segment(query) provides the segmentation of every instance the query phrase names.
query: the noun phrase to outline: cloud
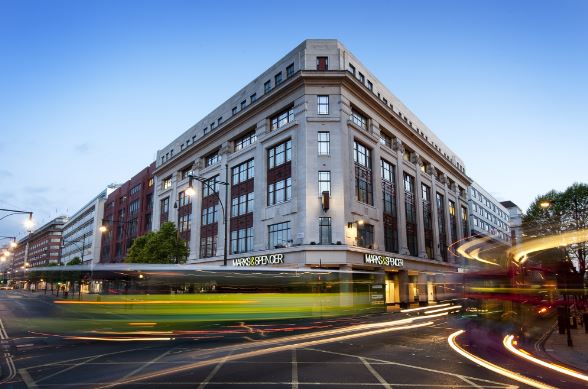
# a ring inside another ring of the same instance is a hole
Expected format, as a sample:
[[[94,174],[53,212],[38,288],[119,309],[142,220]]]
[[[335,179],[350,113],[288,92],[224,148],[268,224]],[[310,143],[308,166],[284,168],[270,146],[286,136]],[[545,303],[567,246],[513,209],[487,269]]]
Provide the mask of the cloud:
[[[9,178],[13,177],[13,175],[10,171],[2,169],[0,169],[0,179],[3,178]]]
[[[46,193],[50,191],[51,189],[50,187],[46,186],[26,186],[22,189],[24,193],[33,194]]]
[[[91,150],[92,146],[88,142],[84,142],[84,143],[79,144],[74,147],[74,151],[75,151],[81,154],[86,153]]]

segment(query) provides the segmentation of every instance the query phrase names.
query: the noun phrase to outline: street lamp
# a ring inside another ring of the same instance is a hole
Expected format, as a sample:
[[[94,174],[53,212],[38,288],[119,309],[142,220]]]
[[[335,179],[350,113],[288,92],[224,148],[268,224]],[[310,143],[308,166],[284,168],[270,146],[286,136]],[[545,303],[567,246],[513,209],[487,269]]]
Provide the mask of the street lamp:
[[[26,211],[10,209],[0,209],[0,211],[5,212],[9,212],[9,214],[5,215],[0,218],[0,220],[2,220],[12,215],[19,214],[27,214],[30,216],[24,221],[24,225],[27,230],[27,231],[31,231],[34,226],[34,223],[32,219],[33,212],[31,211]]]
[[[227,267],[228,257],[228,214],[226,209],[216,188],[212,187],[208,179],[204,177],[194,175],[190,172],[188,175],[189,181],[189,186],[185,193],[191,196],[195,194],[192,184],[192,180],[196,180],[200,182],[204,185],[215,194],[218,200],[222,210],[223,214],[224,232],[224,236],[223,265]],[[230,184],[227,182],[219,181],[215,181],[215,184],[225,185],[225,200],[228,201],[229,195],[229,188]],[[225,177],[229,178],[228,177],[228,166],[229,165],[225,164]]]

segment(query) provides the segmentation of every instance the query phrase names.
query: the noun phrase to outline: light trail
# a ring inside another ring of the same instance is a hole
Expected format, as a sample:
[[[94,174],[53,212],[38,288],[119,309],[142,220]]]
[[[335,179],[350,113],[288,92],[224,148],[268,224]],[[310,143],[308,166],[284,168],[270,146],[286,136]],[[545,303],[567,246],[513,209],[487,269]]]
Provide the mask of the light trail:
[[[463,306],[459,305],[454,305],[456,306],[452,306],[444,308],[436,309],[428,311],[424,311],[425,315],[447,311],[448,312],[453,310],[454,309],[459,309]]]
[[[232,355],[213,358],[208,360],[191,363],[185,365],[143,375],[105,385],[98,388],[99,389],[111,388],[117,386],[150,379],[216,364],[223,362],[224,363],[231,361],[259,356],[282,351],[288,351],[293,349],[310,347],[328,343],[338,342],[362,337],[390,332],[423,327],[433,325],[434,321],[429,321],[421,323],[410,324],[409,322],[432,318],[431,317],[419,317],[388,322],[360,325],[334,330],[325,331],[314,334],[306,334],[299,336],[288,337],[287,339],[302,340],[310,336],[317,337],[327,334],[338,334],[368,328],[378,328],[365,332],[356,332],[349,334],[305,341],[255,350]],[[288,340],[280,339],[275,339],[272,343],[282,343]],[[263,347],[267,342],[258,342],[256,346]],[[447,313],[439,314],[439,316],[444,315]]]
[[[588,241],[588,228],[580,230],[567,232],[530,240],[531,241],[524,242],[508,250],[508,255],[512,255],[515,261],[519,263],[524,263],[528,258],[529,254],[534,252],[562,246],[567,246],[571,244],[579,243]]]
[[[535,380],[498,366],[476,356],[466,351],[458,345],[455,340],[458,336],[465,332],[464,330],[459,330],[450,335],[448,339],[449,346],[458,353],[471,361],[496,373],[512,379],[540,389],[558,389],[554,387]]]
[[[79,336],[68,336],[64,339],[77,340],[89,340],[104,341],[119,342],[142,341],[169,341],[175,339],[171,337],[116,337],[101,337]]]
[[[517,349],[513,344],[514,335],[507,335],[503,340],[503,344],[509,351],[518,356],[534,363],[553,370],[563,374],[577,378],[584,381],[588,381],[588,376],[580,373],[571,369],[549,362],[539,359],[526,352],[526,351],[521,349]]]
[[[400,312],[402,313],[420,311],[429,309],[433,308],[429,306],[427,307],[420,307],[416,308],[402,309]],[[433,306],[436,308],[441,307],[449,306],[452,304],[446,303],[445,304],[441,304]]]
[[[259,301],[251,300],[243,300],[241,301],[237,300],[233,301],[215,300],[164,300],[130,301],[89,301],[67,300],[57,300],[53,302],[57,304],[86,305],[146,305],[169,304],[191,304],[189,305],[197,304],[206,305],[229,304],[251,304],[256,303]]]

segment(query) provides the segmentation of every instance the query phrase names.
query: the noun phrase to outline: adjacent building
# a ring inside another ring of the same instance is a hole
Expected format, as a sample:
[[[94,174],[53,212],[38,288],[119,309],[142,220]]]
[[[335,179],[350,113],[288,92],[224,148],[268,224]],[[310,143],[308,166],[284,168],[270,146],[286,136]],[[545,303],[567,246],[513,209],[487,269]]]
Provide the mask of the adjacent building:
[[[504,201],[500,204],[506,208],[509,213],[509,225],[511,243],[513,246],[522,243],[522,229],[523,211],[516,204],[511,201]]]
[[[84,263],[98,263],[102,237],[100,228],[104,211],[104,204],[108,195],[116,189],[119,185],[110,185],[69,218],[63,227],[63,235],[61,258],[61,263],[65,265],[77,257]]]
[[[190,262],[236,266],[267,265],[321,267],[346,270],[363,270],[381,275],[385,286],[385,302],[389,304],[434,301],[450,296],[452,277],[459,262],[449,247],[470,234],[467,189],[471,183],[462,160],[377,79],[346,47],[336,40],[306,40],[220,106],[158,152],[154,174],[155,188],[153,228],[157,230],[164,221],[173,221],[190,247]],[[190,186],[197,190],[194,196],[187,195]]]
[[[483,236],[487,236],[502,244],[510,246],[511,242],[510,224],[510,213],[503,205],[477,183],[473,182],[468,191],[468,199],[470,214],[470,219],[471,235]]]
[[[64,226],[68,220],[67,216],[60,216],[38,228],[29,234],[24,238],[18,241],[17,246],[14,250],[12,260],[10,266],[12,270],[24,267],[32,267],[47,266],[51,264],[60,264],[60,258],[62,235],[62,231]]]
[[[107,263],[120,262],[126,258],[127,252],[136,238],[152,230],[152,217],[154,186],[153,172],[155,168],[155,162],[153,162],[107,196],[104,208],[104,213],[100,223],[106,230],[102,236],[100,262]]]

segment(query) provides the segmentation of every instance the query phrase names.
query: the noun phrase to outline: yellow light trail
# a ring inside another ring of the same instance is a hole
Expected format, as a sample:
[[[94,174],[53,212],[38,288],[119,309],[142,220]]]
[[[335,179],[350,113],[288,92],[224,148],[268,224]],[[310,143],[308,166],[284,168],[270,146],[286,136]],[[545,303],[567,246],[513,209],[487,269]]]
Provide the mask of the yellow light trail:
[[[508,254],[512,256],[516,262],[521,263],[525,262],[530,254],[537,251],[541,251],[561,246],[567,246],[571,244],[580,243],[588,241],[588,228],[580,230],[567,232],[530,240],[531,241],[524,242],[508,250]]]
[[[450,311],[454,309],[459,309],[463,306],[459,305],[454,305],[456,306],[452,306],[444,308],[436,309],[428,311],[425,311],[425,315],[446,311]]]
[[[455,340],[457,336],[458,336],[465,332],[464,330],[459,330],[450,335],[448,339],[449,346],[458,353],[471,361],[496,373],[512,379],[540,389],[558,389],[554,387],[535,380],[498,366],[476,356],[466,351],[458,345]]]
[[[480,257],[479,256],[480,249],[478,248],[468,253],[467,250],[477,245],[491,241],[490,237],[484,236],[486,237],[478,238],[474,239],[462,244],[456,249],[457,253],[464,257],[468,259],[472,259],[480,262],[489,264],[497,266],[501,266],[500,265],[492,261],[487,260]],[[459,243],[459,241],[455,243]]]
[[[513,344],[514,335],[507,335],[503,340],[503,344],[510,352],[536,364],[543,366],[558,372],[564,374],[577,378],[584,381],[588,381],[588,376],[580,373],[571,369],[549,362],[540,359],[533,356],[524,350],[515,348]]]
[[[146,305],[169,304],[202,304],[206,305],[229,304],[251,304],[259,302],[254,300],[231,301],[217,300],[219,301],[211,300],[164,300],[142,301],[87,301],[65,300],[57,300],[53,303],[60,304],[89,305]]]
[[[77,340],[89,340],[106,341],[119,342],[142,341],[169,341],[175,339],[170,337],[111,337],[100,337],[78,336],[69,336],[64,339]]]
[[[425,310],[433,308],[429,306],[427,307],[411,308],[407,309],[403,309],[399,312],[404,313],[409,312],[420,311]],[[436,308],[448,306],[451,304],[447,303],[444,303],[446,304],[440,304],[433,306]]]
[[[207,366],[241,359],[254,357],[271,353],[301,348],[310,347],[318,345],[395,331],[418,328],[434,324],[433,320],[421,323],[411,324],[413,322],[440,316],[448,314],[445,312],[431,316],[425,316],[386,322],[357,325],[338,329],[323,331],[311,334],[303,334],[281,339],[275,339],[248,345],[253,346],[262,347],[267,344],[271,344],[282,343],[286,341],[301,340],[329,335],[343,334],[354,331],[354,333],[344,335],[312,340],[307,340],[302,342],[276,346],[220,357],[188,364],[181,366],[130,378],[102,386],[96,389],[103,389],[145,380]],[[377,328],[366,332],[355,332],[357,330]]]

